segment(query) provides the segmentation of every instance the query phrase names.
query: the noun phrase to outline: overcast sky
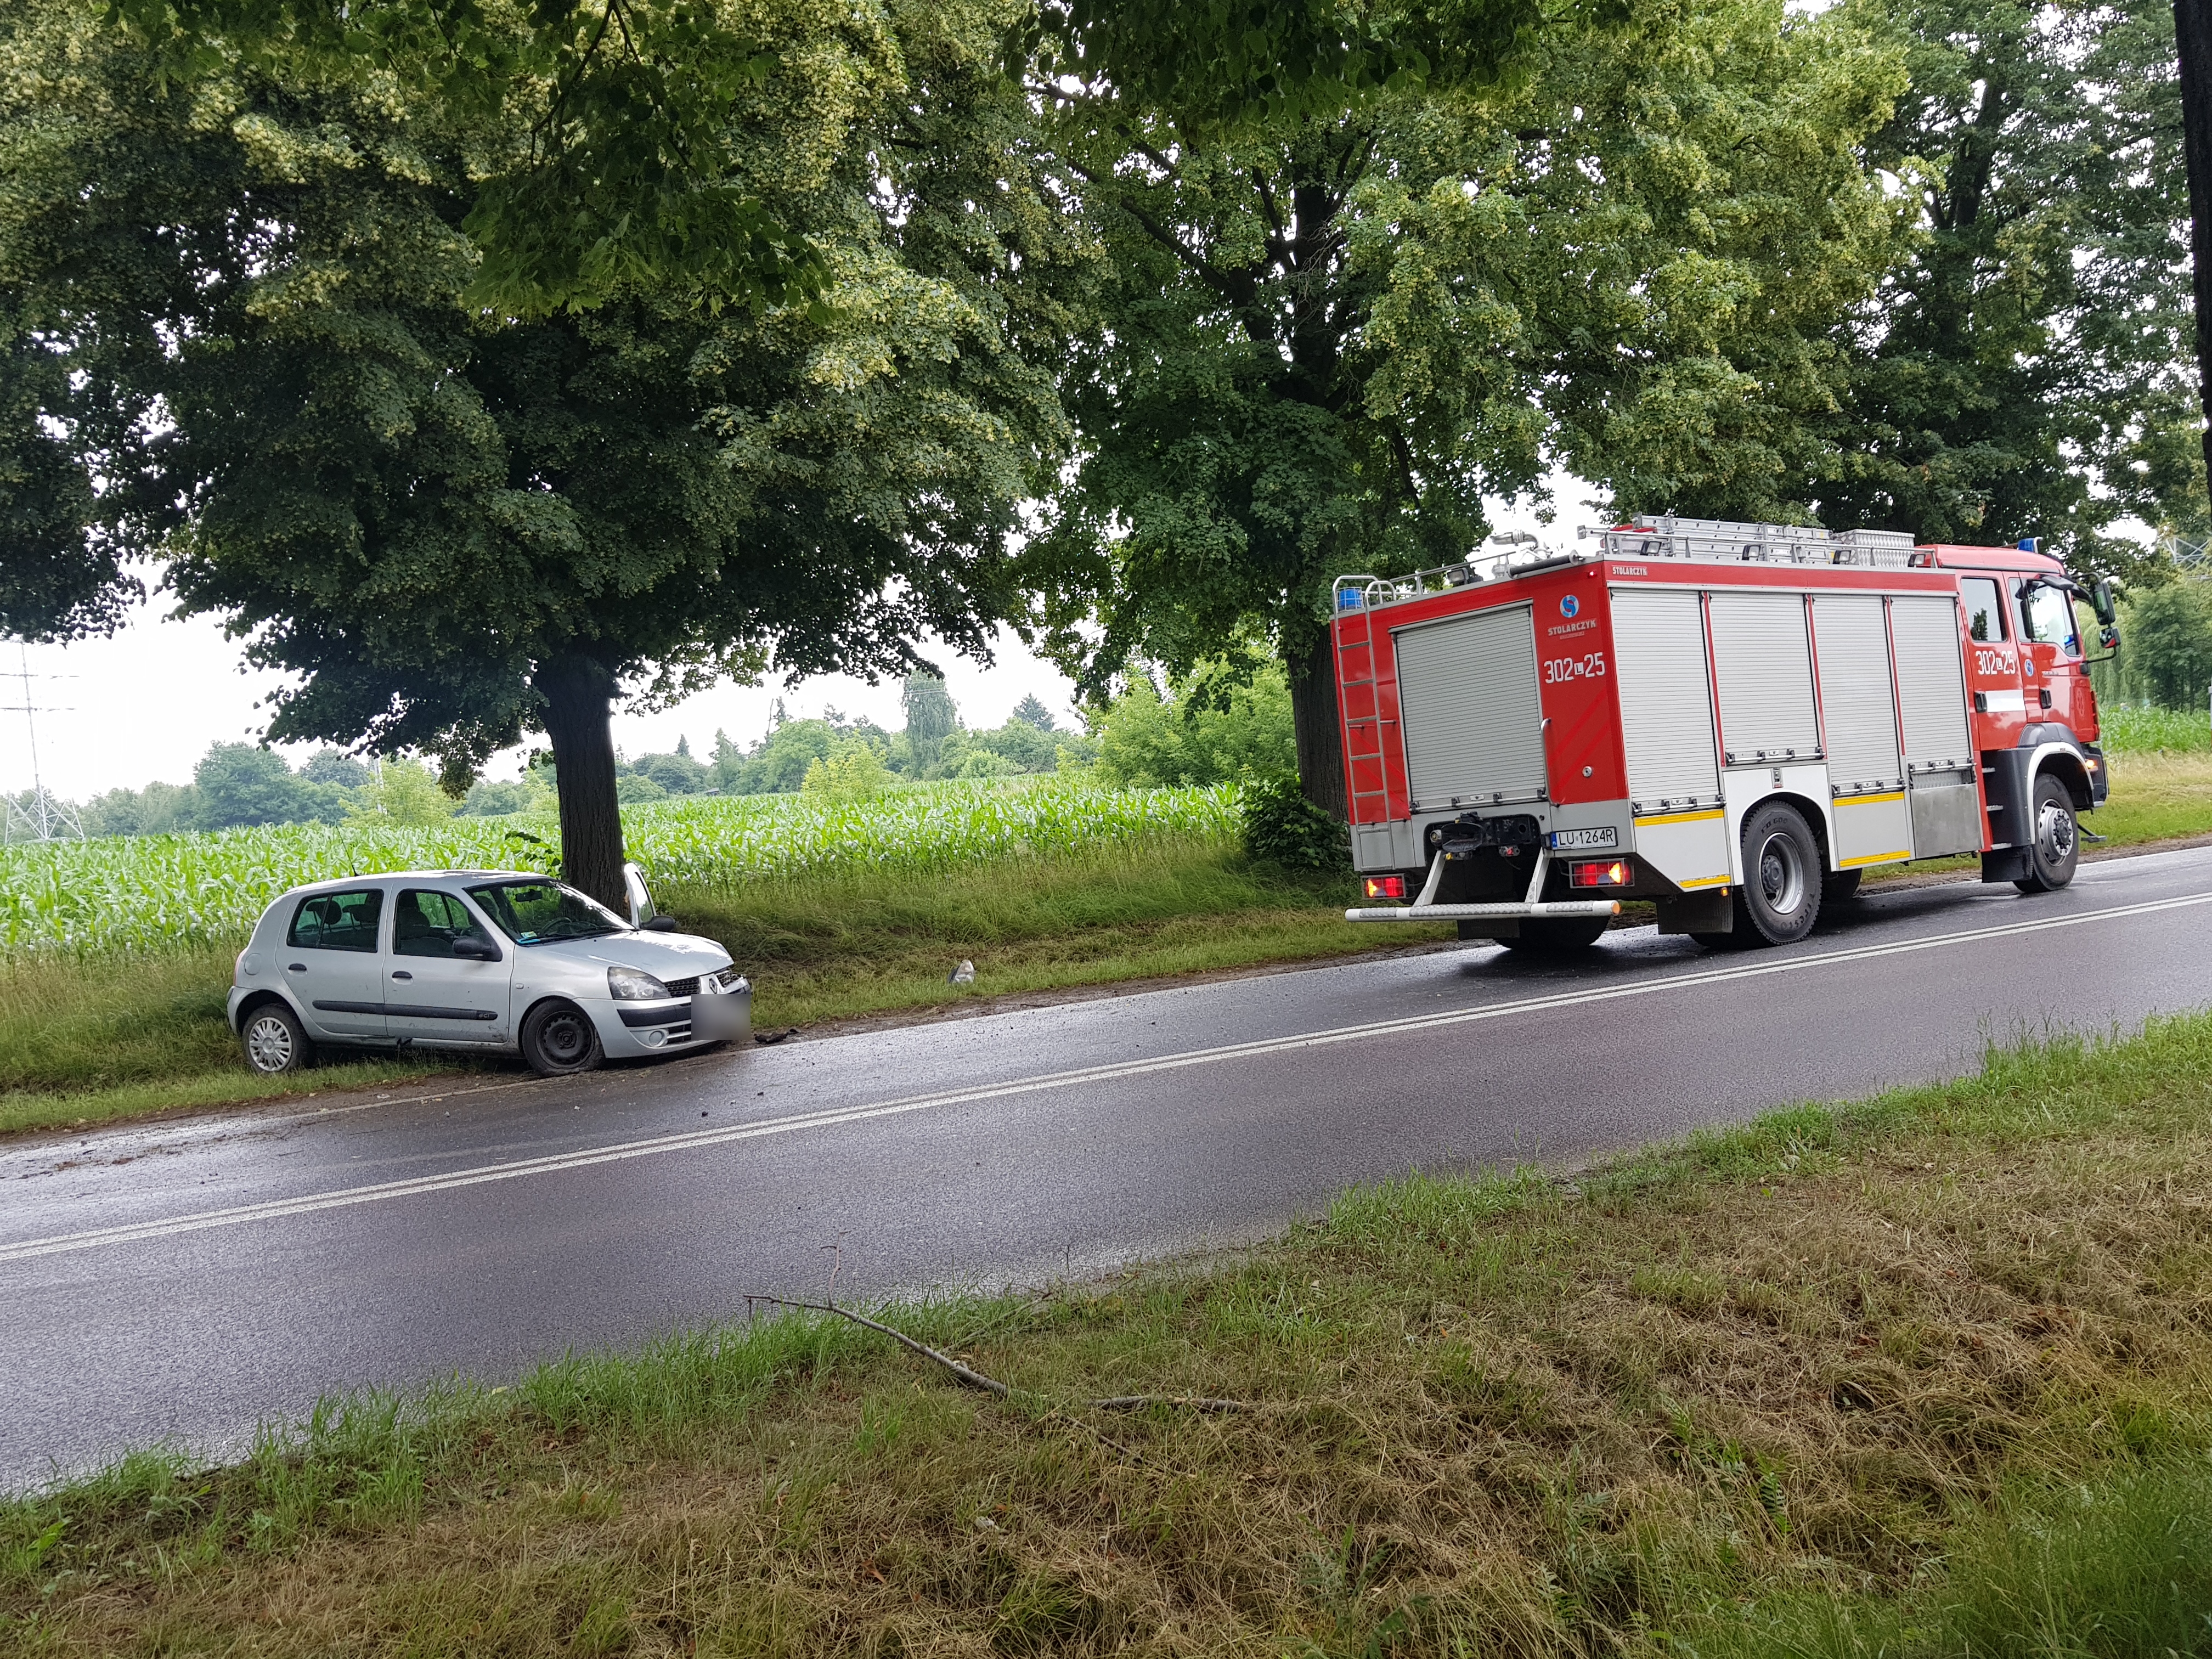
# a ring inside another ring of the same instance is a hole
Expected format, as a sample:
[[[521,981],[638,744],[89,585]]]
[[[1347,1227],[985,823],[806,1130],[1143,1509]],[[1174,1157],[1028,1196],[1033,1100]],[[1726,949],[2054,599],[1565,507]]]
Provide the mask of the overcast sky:
[[[246,670],[239,647],[213,618],[167,621],[164,604],[145,605],[117,636],[63,646],[0,647],[0,705],[22,705],[26,682],[15,677],[28,662],[40,777],[52,793],[76,801],[118,787],[138,787],[153,780],[184,783],[211,742],[255,739],[269,718],[259,701],[283,683],[281,676]],[[793,717],[816,717],[829,707],[896,731],[904,724],[896,682],[873,686],[846,677],[824,677],[787,690],[775,682],[757,688],[723,684],[659,715],[617,715],[614,740],[629,757],[673,749],[681,735],[703,757],[718,727],[744,745],[763,734],[779,696]],[[1035,695],[1066,725],[1073,724],[1071,684],[1009,634],[1002,634],[989,668],[926,641],[924,652],[945,669],[950,690],[970,728],[998,726],[1025,696]],[[30,731],[20,707],[0,713],[0,791],[27,790],[33,780]],[[1572,480],[1561,477],[1558,525],[1545,538],[1571,539],[1576,524],[1592,522],[1594,513]],[[1531,503],[1514,509],[1492,502],[1491,517],[1499,531],[1536,528]],[[519,769],[522,750],[496,757],[486,775],[509,778]],[[311,750],[286,748],[295,765]]]

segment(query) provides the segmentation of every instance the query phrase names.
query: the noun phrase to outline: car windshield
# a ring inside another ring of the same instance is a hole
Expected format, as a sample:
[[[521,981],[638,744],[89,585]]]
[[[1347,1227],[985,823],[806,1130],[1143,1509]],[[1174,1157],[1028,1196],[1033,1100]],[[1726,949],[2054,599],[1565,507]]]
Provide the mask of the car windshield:
[[[542,879],[507,882],[470,888],[469,894],[518,945],[525,945],[630,932],[628,923],[586,896],[560,883]]]

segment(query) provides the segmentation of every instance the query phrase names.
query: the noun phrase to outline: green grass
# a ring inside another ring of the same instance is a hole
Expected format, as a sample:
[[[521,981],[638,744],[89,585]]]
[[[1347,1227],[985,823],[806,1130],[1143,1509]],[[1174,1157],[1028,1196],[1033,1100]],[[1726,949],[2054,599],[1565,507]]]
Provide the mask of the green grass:
[[[1413,1177],[1346,1193],[1322,1218],[1254,1249],[1019,1297],[904,1304],[885,1316],[1015,1388],[994,1401],[852,1325],[801,1316],[688,1334],[633,1355],[579,1355],[514,1379],[332,1401],[227,1468],[163,1454],[0,1509],[0,1646],[12,1652],[495,1655],[566,1653],[1337,1655],[1384,1659],[1467,1655],[2131,1656],[2212,1651],[2212,1016],[2196,1014],[2116,1042],[2064,1041],[1992,1054],[1978,1076],[1840,1107],[1802,1106],[1580,1173]],[[1203,1394],[1246,1401],[1243,1413],[1102,1413],[1082,1402],[1105,1393]]]

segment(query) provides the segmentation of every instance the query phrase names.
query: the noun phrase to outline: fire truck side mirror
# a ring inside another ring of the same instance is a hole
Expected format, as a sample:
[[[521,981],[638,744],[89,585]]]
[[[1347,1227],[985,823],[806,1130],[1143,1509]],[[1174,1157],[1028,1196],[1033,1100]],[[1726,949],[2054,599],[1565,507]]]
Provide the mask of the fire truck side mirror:
[[[2084,659],[2088,662],[2108,660],[2117,655],[2120,646],[2120,634],[2117,625],[2117,608],[2114,592],[2110,580],[2100,580],[2093,586],[2088,597],[2099,624],[2097,631],[2099,654]]]

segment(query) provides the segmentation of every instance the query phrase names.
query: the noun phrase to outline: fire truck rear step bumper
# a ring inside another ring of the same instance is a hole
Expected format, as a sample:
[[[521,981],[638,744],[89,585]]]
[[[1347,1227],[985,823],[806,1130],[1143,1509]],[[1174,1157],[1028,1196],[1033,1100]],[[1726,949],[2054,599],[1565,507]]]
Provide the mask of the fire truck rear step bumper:
[[[1535,896],[1543,890],[1552,858],[1547,847],[1539,851],[1531,871],[1527,898],[1517,903],[1437,904],[1431,902],[1440,886],[1448,856],[1440,848],[1432,858],[1425,887],[1410,906],[1348,908],[1345,917],[1350,922],[1418,922],[1472,920],[1611,917],[1620,913],[1620,902],[1611,900],[1540,902]]]
[[[1345,920],[1351,922],[1420,922],[1500,918],[1583,918],[1619,915],[1621,907],[1618,902],[1593,900],[1527,903],[1439,904],[1378,908],[1347,908]]]

